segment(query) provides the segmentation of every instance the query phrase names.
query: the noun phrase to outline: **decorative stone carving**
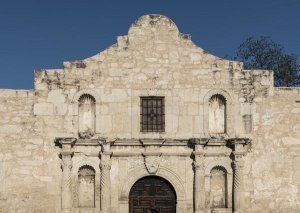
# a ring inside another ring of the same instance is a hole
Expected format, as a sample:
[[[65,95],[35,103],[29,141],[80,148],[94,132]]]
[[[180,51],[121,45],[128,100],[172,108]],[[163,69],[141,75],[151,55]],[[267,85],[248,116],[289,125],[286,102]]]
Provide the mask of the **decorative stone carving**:
[[[232,144],[234,150],[233,153],[234,159],[232,163],[234,172],[233,187],[233,201],[234,205],[233,207],[234,213],[241,213],[243,212],[244,192],[244,186],[243,182],[244,170],[243,171],[244,165],[244,157],[246,153],[246,149],[245,145],[246,145],[251,142],[250,141],[249,139],[237,138],[231,140],[231,146]]]
[[[62,196],[61,194],[62,201],[61,205],[62,207],[62,211],[63,213],[72,211],[72,184],[71,177],[72,159],[73,151],[71,150],[72,146],[76,140],[77,139],[71,138],[58,138],[57,137],[56,142],[60,144],[62,148],[61,154],[62,162],[62,168],[63,172],[62,177]]]
[[[129,158],[128,161],[129,169],[136,169],[134,168],[138,167],[146,165],[144,164],[144,160],[141,158]]]
[[[160,159],[161,153],[145,153],[143,154],[144,156],[144,160],[145,166],[149,174],[156,174],[158,170],[160,164],[161,158]]]
[[[72,163],[71,158],[72,152],[70,151],[63,151],[62,153],[61,151],[62,159],[62,168],[63,172],[62,179],[62,212],[70,212],[72,207],[72,199],[71,186],[72,188],[71,181],[71,173]]]
[[[101,187],[101,209],[103,213],[109,213],[111,210],[111,183],[110,176],[111,162],[110,155],[111,157],[111,152],[105,152],[101,154],[100,169],[101,167],[101,183],[100,181]]]
[[[234,202],[234,213],[239,213],[243,212],[243,201],[244,197],[243,192],[244,194],[243,179],[243,171],[244,163],[240,156],[238,159],[235,155],[236,160],[233,161],[234,177],[233,189],[234,193],[234,198],[233,196]]]

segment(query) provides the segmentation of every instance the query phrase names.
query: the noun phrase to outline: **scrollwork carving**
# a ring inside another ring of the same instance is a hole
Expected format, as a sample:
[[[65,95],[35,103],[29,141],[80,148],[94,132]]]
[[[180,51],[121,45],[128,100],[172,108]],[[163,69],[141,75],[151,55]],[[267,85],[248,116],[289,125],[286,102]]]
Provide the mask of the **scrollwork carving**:
[[[134,169],[141,166],[145,166],[144,165],[143,159],[139,158],[132,158],[128,159],[128,165],[129,169]]]

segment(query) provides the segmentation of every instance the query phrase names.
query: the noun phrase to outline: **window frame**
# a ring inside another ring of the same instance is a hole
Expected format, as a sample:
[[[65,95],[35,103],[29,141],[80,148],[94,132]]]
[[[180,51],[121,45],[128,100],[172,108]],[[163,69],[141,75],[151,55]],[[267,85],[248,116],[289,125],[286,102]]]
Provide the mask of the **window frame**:
[[[165,132],[165,97],[163,96],[141,96],[140,99],[140,132],[147,133],[160,133]],[[149,111],[156,111],[156,112],[153,116],[153,113],[150,115]],[[147,106],[143,106],[145,102],[147,102]],[[152,119],[148,119],[151,115]],[[158,102],[160,102],[160,105],[158,105]],[[155,103],[155,106],[152,105]],[[151,103],[150,105],[149,107],[149,103]],[[155,121],[151,120],[154,119]],[[145,112],[146,109],[146,114]],[[146,122],[145,120],[146,117]]]

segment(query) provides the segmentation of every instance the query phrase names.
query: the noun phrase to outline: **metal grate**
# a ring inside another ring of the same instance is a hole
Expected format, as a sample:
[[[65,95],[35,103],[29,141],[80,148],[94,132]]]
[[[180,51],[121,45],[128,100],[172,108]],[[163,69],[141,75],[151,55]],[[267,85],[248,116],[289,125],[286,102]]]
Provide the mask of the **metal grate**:
[[[143,132],[163,132],[165,129],[165,114],[164,97],[155,97],[149,96],[151,97],[141,97],[141,111],[140,116],[141,114],[141,120],[140,124],[142,133]]]

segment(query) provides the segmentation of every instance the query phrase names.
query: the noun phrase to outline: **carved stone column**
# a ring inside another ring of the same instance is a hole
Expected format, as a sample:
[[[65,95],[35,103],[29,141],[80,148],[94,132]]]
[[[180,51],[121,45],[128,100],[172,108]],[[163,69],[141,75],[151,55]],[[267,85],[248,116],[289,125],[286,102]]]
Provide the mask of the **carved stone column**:
[[[110,176],[111,162],[110,155],[111,157],[111,152],[106,152],[108,151],[101,153],[101,160],[100,164],[101,172],[101,209],[103,213],[110,213],[111,211],[111,183]]]
[[[63,213],[72,212],[72,186],[71,178],[72,158],[73,151],[72,150],[72,146],[76,139],[72,138],[60,138],[56,140],[61,144],[62,150],[60,154],[61,154],[62,160],[62,171],[61,200],[61,205],[62,211]]]
[[[241,157],[236,157],[235,155],[235,160],[233,161],[234,177],[234,184],[233,188],[234,194],[234,201],[233,199],[234,205],[234,213],[239,213],[243,212],[243,202],[244,196],[243,177],[243,171],[244,163],[242,159],[238,159]]]
[[[193,142],[195,146],[195,151],[193,152],[194,158],[193,167],[194,165],[194,211],[195,213],[199,213],[204,212],[205,208],[205,182],[204,163],[204,153],[203,146],[201,142],[201,140],[195,139],[194,138]]]
[[[234,151],[233,150],[233,155],[234,159],[232,165],[233,163],[233,171],[234,175],[233,180],[233,212],[236,213],[241,213],[245,211],[243,211],[244,205],[244,157],[246,153],[244,145],[246,145],[249,141],[249,139],[233,139],[231,143],[232,143]]]

